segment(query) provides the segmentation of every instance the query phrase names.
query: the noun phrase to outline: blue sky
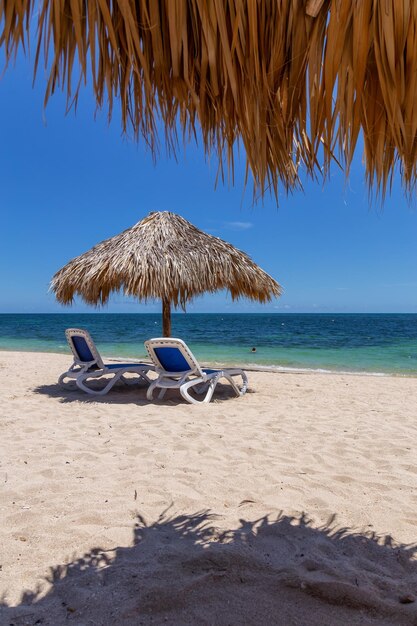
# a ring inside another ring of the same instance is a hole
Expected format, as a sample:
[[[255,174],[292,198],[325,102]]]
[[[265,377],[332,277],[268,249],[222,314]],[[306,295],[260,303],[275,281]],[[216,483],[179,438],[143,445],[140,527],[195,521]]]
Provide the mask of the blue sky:
[[[138,144],[122,136],[117,111],[109,126],[105,111],[95,116],[95,106],[89,88],[84,90],[76,113],[65,114],[65,98],[58,92],[43,110],[45,80],[41,70],[33,89],[31,62],[20,58],[14,67],[10,67],[0,80],[0,213],[2,220],[0,235],[0,312],[83,312],[93,310],[79,302],[70,309],[61,307],[48,292],[49,279],[61,266],[99,241],[118,233],[154,210],[169,210],[180,214],[200,228],[227,240],[243,250],[283,285],[285,295],[266,306],[244,300],[234,304],[225,293],[205,296],[190,304],[187,310],[193,312],[417,312],[417,213],[404,197],[398,178],[382,209],[376,200],[369,205],[360,150],[357,154],[348,183],[336,166],[326,184],[305,181],[304,192],[281,193],[278,207],[274,196],[268,196],[253,205],[251,185],[244,194],[244,157],[237,162],[234,186],[220,181],[215,189],[217,161],[207,162],[202,146],[192,143],[179,153],[177,161],[167,156],[163,146],[156,163],[142,140]],[[105,312],[152,312],[161,310],[159,303],[142,304],[115,294]]]

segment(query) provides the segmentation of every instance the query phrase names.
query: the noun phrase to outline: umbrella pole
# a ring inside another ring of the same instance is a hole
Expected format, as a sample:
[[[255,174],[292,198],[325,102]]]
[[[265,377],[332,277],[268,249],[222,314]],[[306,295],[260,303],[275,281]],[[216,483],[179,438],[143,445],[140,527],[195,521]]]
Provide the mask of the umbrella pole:
[[[163,337],[171,337],[171,314],[170,301],[167,299],[162,299],[162,321]]]

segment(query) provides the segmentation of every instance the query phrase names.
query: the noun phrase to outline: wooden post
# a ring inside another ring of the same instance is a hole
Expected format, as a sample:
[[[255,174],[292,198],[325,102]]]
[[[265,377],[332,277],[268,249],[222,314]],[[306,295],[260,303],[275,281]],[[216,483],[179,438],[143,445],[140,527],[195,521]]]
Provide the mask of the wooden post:
[[[170,301],[164,298],[162,301],[162,328],[164,337],[171,337],[171,316]]]

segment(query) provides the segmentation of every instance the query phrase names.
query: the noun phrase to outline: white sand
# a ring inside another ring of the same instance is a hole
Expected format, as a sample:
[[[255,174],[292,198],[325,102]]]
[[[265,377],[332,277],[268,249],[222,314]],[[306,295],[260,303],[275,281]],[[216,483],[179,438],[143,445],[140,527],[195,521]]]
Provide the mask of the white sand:
[[[0,357],[0,581],[0,624],[221,624],[347,625],[366,624],[417,624],[417,550],[411,544],[417,540],[417,378],[308,374],[249,373],[250,392],[238,400],[224,387],[214,403],[200,406],[187,405],[174,391],[163,402],[147,403],[144,388],[117,386],[104,398],[92,398],[78,391],[61,391],[55,381],[69,363],[69,356],[1,352]]]

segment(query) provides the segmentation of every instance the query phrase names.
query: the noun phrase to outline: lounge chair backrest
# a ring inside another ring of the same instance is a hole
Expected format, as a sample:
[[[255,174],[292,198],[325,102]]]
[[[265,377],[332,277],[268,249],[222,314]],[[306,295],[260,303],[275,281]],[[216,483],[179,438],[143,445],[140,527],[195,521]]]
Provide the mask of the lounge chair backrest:
[[[65,330],[65,332],[68,343],[77,363],[91,363],[91,365],[96,365],[100,369],[104,369],[104,364],[98,351],[88,331],[82,329],[70,328]]]
[[[202,371],[198,362],[185,343],[181,339],[173,338],[154,338],[149,340],[145,341],[145,346],[151,359],[155,364],[159,368],[172,373],[176,372],[181,373],[187,372],[194,373],[201,375]]]

